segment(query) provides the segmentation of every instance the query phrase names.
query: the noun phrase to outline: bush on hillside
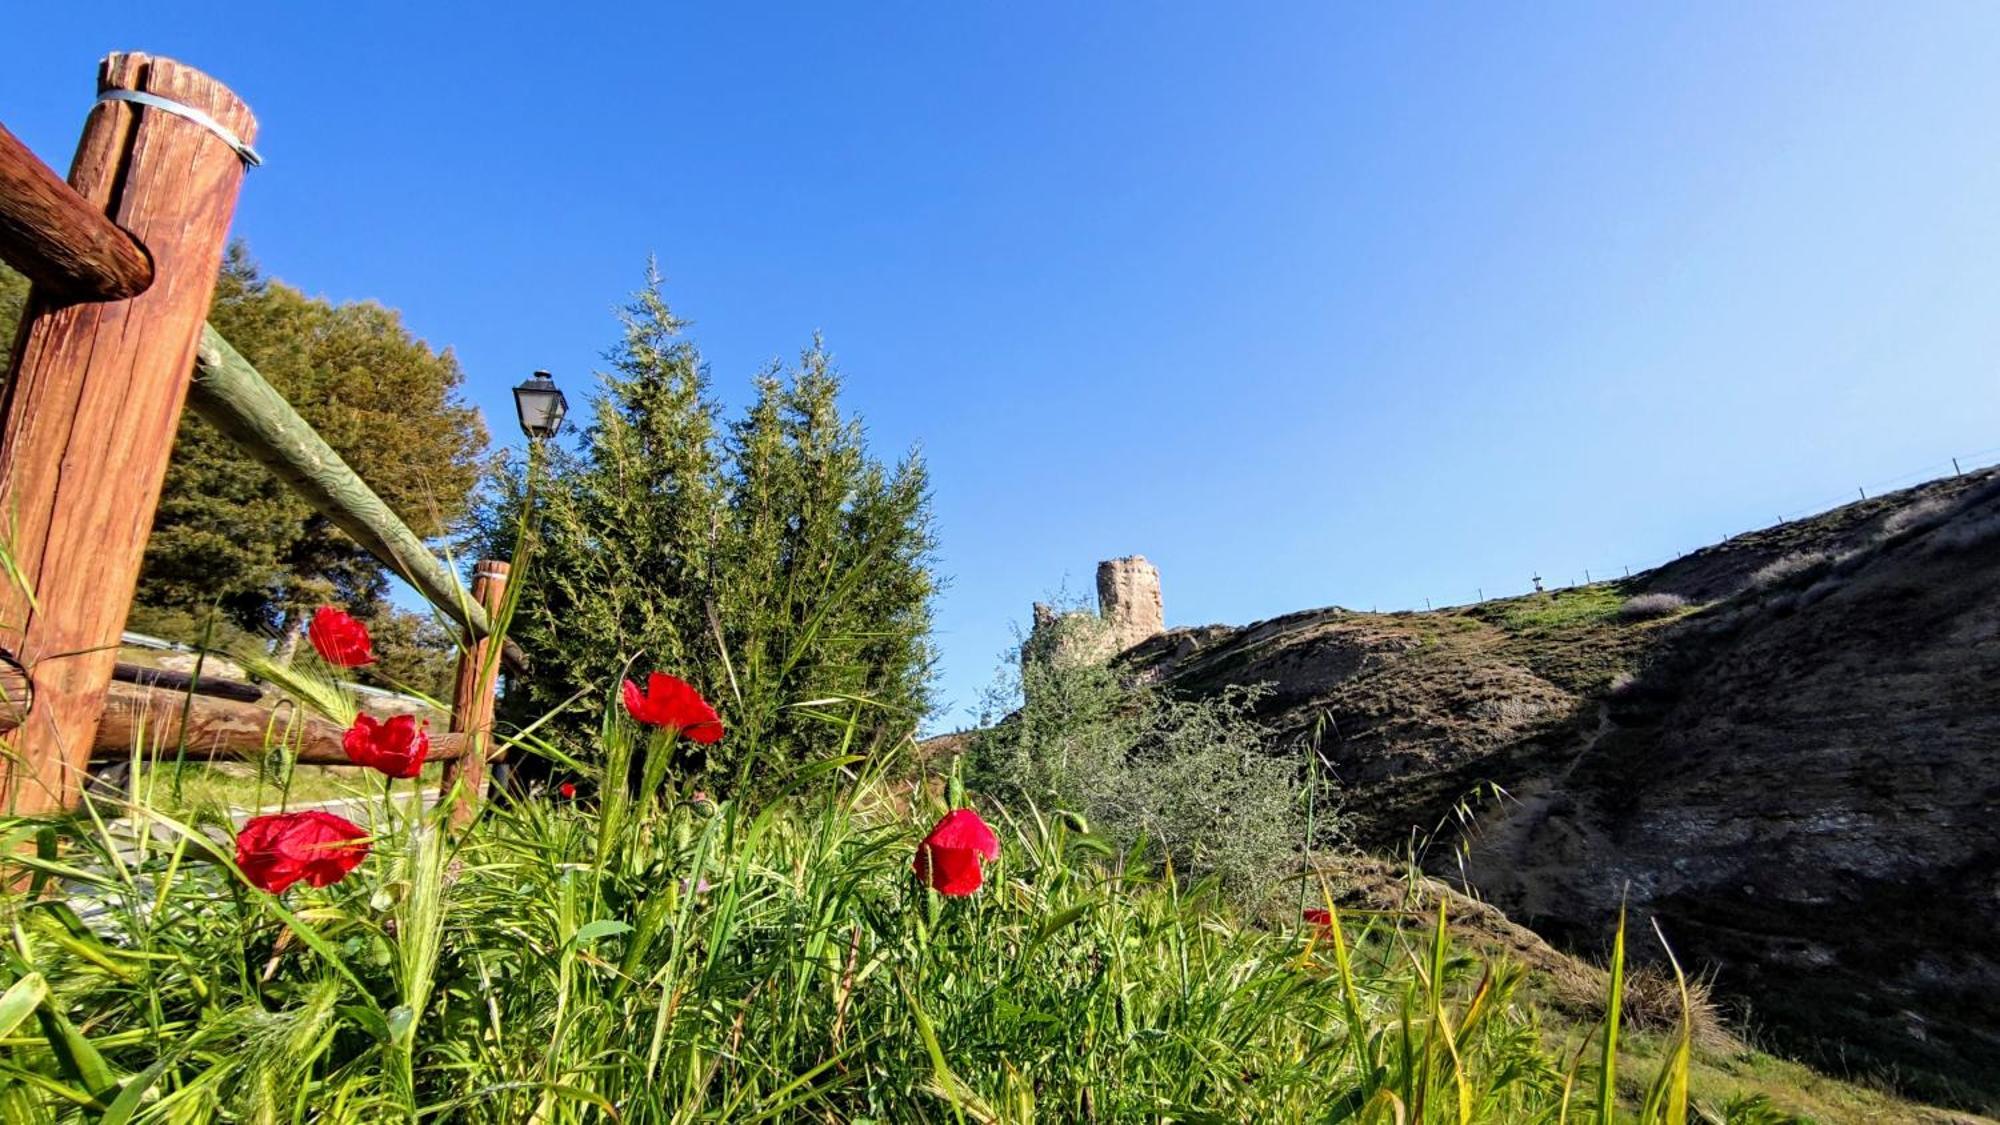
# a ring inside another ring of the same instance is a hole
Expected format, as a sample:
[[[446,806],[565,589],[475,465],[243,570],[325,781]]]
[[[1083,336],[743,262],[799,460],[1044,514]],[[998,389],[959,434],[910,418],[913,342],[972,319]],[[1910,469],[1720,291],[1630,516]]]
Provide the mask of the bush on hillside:
[[[1943,497],[1929,497],[1912,502],[1891,513],[1883,522],[1878,538],[1886,539],[1895,537],[1909,531],[1925,529],[1941,521],[1953,506],[1951,501]]]
[[[1942,529],[1927,540],[1928,550],[1933,554],[1972,549],[2000,537],[2000,512],[1993,512],[1977,518],[1961,519]]]
[[[1765,565],[1752,574],[1749,585],[1754,589],[1766,590],[1799,581],[1810,575],[1815,575],[1829,566],[1833,560],[1826,552],[1812,551],[1787,554]]]
[[[1618,616],[1624,621],[1640,621],[1669,616],[1680,612],[1689,606],[1687,599],[1679,595],[1668,593],[1649,593],[1628,598],[1619,607]]]
[[[1238,901],[1262,901],[1297,869],[1305,835],[1304,798],[1293,763],[1274,755],[1269,732],[1250,716],[1258,691],[1238,688],[1208,700],[1182,700],[1155,686],[1126,683],[1115,669],[1098,661],[1061,659],[1066,647],[1041,637],[1017,672],[1004,673],[990,708],[995,714],[1018,702],[1018,711],[974,737],[970,750],[970,784],[1009,805],[1075,812],[1121,849],[1149,840],[1183,874],[1215,876]],[[1068,617],[1061,629],[1088,629],[1099,624],[1088,617]],[[1336,818],[1323,808],[1315,815],[1323,841]]]

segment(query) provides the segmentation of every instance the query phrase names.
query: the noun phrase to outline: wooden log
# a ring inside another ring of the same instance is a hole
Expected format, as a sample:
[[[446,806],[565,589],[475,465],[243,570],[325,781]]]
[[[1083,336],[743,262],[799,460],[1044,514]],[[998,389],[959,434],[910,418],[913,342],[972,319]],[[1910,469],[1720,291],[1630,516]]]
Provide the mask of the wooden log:
[[[493,641],[466,634],[455,674],[451,730],[467,740],[463,753],[446,766],[441,778],[441,795],[449,796],[457,786],[458,796],[451,813],[454,824],[462,825],[471,818],[478,803],[485,799],[495,702],[494,693],[500,661]],[[506,562],[482,559],[474,569],[473,598],[490,614],[497,614],[504,600],[510,565]]]
[[[318,765],[351,765],[342,746],[344,729],[319,717],[304,714],[288,703],[277,708],[116,682],[110,687],[91,757],[99,761],[124,760],[137,745],[149,759],[177,757],[183,732],[187,739],[186,756],[191,760],[255,758],[281,744],[295,747],[298,763]],[[466,738],[451,733],[432,733],[428,760],[450,761],[464,752]]]
[[[32,288],[11,375],[0,402],[0,503],[20,580],[0,583],[0,645],[26,668],[33,681],[27,713],[8,738],[12,753],[0,766],[0,804],[20,814],[67,807],[75,801],[90,753],[192,370],[195,350],[216,279],[245,167],[236,150],[213,131],[181,115],[124,101],[100,101],[88,116],[69,180],[78,193],[143,242],[152,255],[155,278],[148,290],[129,301],[63,305]],[[205,74],[162,57],[113,53],[99,66],[99,90],[139,90],[203,112],[247,143],[255,139],[256,120],[237,96]]]
[[[488,613],[426,545],[229,342],[211,328],[204,329],[196,355],[196,371],[188,405],[288,485],[316,510],[414,587],[448,617],[481,638],[493,631]]]
[[[61,179],[7,129],[0,124],[0,257],[28,278],[52,301],[97,301],[129,298],[143,292],[153,281],[153,261],[140,243]]]
[[[255,685],[205,675],[197,681],[190,673],[119,662],[114,667],[113,678],[115,682],[135,684],[185,693],[191,691],[196,694],[256,703],[263,698],[263,690]]]

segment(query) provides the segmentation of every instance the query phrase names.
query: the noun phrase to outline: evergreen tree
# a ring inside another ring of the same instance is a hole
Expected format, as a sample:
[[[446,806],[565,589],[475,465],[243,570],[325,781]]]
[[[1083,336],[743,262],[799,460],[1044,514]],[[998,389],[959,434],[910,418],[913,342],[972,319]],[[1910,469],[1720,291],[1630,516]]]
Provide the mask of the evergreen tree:
[[[720,493],[715,404],[707,396],[707,372],[660,293],[660,278],[650,269],[647,284],[622,313],[623,333],[594,401],[579,456],[548,450],[539,496],[538,541],[529,565],[527,591],[514,619],[513,637],[536,657],[537,674],[520,685],[531,706],[552,707],[571,696],[578,685],[612,683],[623,671],[625,658],[641,653],[654,667],[704,667],[714,647],[704,637],[706,581],[713,513]],[[486,552],[507,552],[520,497],[516,491],[501,505],[506,514],[488,523]]]
[[[775,365],[755,378],[756,402],[723,434],[705,367],[662,297],[658,273],[652,272],[624,315],[624,332],[575,453],[548,450],[537,487],[536,536],[512,633],[534,660],[536,672],[509,701],[519,719],[535,718],[582,691],[566,728],[585,735],[629,658],[635,674],[659,668],[683,676],[719,705],[731,734],[688,767],[728,778],[758,761],[801,761],[838,748],[853,721],[859,750],[910,730],[928,704],[931,533],[925,472],[915,455],[891,470],[870,459],[861,426],[838,412],[839,379],[817,338],[788,377]],[[511,541],[522,498],[516,475],[486,519],[483,550],[495,552]]]
[[[0,374],[11,372],[12,359],[11,346],[19,323],[22,317],[29,286],[27,279],[7,266],[4,262],[0,262]]]

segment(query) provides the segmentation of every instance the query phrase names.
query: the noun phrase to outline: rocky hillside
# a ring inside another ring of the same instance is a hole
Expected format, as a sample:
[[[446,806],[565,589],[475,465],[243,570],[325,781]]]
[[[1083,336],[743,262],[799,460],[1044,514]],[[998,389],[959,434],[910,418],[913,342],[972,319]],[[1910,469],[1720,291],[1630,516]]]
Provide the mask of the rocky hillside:
[[[1197,695],[1235,684],[1270,684],[1261,714],[1292,746],[1315,749],[1343,783],[1358,842],[1380,851],[1427,844],[1430,865],[1556,942],[1592,948],[1628,902],[1639,935],[1656,919],[1682,958],[1709,970],[1716,994],[1778,1045],[1844,1072],[1879,1076],[1921,1095],[1979,1109],[2000,1106],[2000,756],[2000,477],[1990,472],[1941,481],[1733,539],[1629,580],[1433,612],[1378,615],[1323,608],[1245,626],[1175,629],[1139,643],[1120,658],[1136,673]]]

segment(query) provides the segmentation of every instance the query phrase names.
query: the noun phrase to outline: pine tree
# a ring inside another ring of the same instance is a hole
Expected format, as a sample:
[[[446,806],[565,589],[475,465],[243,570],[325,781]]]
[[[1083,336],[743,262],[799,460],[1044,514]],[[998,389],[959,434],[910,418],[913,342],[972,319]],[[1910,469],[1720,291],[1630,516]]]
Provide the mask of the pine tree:
[[[910,731],[928,705],[931,536],[926,477],[914,454],[892,471],[869,458],[862,427],[838,411],[840,380],[817,337],[789,375],[775,364],[754,378],[755,402],[723,435],[704,366],[660,294],[660,278],[649,270],[647,283],[625,312],[623,336],[575,453],[549,451],[537,488],[535,537],[513,633],[537,666],[510,705],[519,719],[533,719],[580,692],[585,703],[564,720],[580,748],[629,658],[636,673],[656,669],[680,674],[717,703],[731,732],[721,745],[685,765],[725,779],[771,780],[780,772],[753,767],[822,757],[845,743],[858,750]],[[522,499],[518,476],[487,515],[484,551],[510,542]]]
[[[579,685],[613,684],[632,658],[651,668],[674,669],[711,694],[722,685],[704,676],[714,649],[705,629],[711,546],[721,493],[716,405],[708,396],[707,372],[662,295],[658,271],[649,268],[646,285],[622,312],[623,336],[612,353],[577,455],[548,450],[538,494],[537,542],[514,628],[514,638],[536,657],[537,675],[522,683],[527,708],[552,707],[569,698]],[[521,499],[518,490],[503,497],[500,515],[488,521],[489,552],[504,550]],[[582,702],[587,713],[603,703],[595,693]]]

